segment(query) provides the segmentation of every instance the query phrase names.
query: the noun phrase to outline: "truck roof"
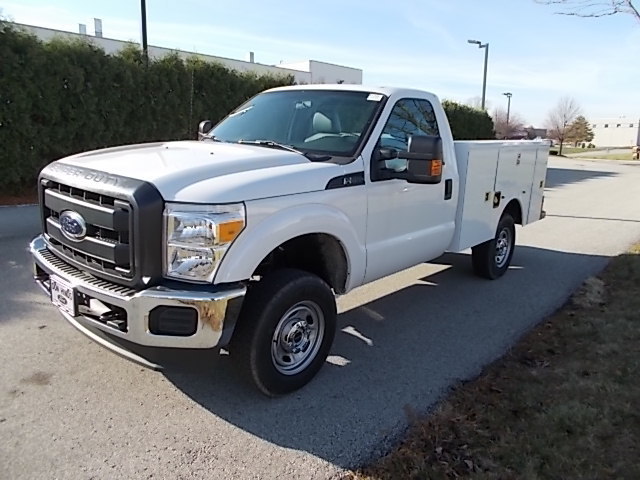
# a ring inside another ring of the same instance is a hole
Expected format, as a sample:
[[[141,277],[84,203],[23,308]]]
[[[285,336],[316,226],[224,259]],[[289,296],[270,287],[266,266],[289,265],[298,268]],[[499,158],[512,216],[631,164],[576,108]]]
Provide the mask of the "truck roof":
[[[395,87],[386,87],[349,84],[310,84],[306,85],[296,85],[274,88],[267,91],[307,90],[337,90],[350,91],[365,92],[383,94],[387,96],[395,95],[408,96],[419,94],[424,95],[425,93],[431,95],[436,96],[432,93],[424,90]]]

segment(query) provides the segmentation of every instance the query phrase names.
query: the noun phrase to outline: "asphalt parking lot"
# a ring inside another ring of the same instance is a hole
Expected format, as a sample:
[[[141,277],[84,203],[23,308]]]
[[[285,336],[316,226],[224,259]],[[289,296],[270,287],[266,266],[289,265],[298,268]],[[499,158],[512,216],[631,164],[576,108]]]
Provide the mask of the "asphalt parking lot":
[[[270,400],[257,393],[235,377],[229,355],[219,354],[210,364],[160,373],[146,370],[107,351],[87,339],[66,323],[31,280],[31,268],[26,246],[39,229],[36,207],[0,208],[0,417],[0,477],[13,479],[70,478],[329,478],[387,449],[405,428],[409,411],[426,412],[455,382],[475,376],[483,366],[501,355],[519,336],[563,303],[585,278],[598,272],[610,258],[640,239],[640,163],[551,158],[548,176],[544,220],[518,231],[518,244],[511,269],[503,279],[491,282],[473,277],[467,254],[451,254],[363,287],[340,299],[339,331],[327,365],[310,385],[288,397]]]

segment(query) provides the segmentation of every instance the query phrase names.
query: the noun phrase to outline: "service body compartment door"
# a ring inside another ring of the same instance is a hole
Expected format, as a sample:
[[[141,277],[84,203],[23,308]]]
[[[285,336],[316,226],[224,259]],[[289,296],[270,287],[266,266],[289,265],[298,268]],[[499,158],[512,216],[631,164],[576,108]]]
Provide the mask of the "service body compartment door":
[[[538,147],[536,151],[536,161],[531,189],[532,193],[526,216],[526,218],[522,220],[528,224],[536,221],[540,219],[543,206],[544,191],[545,185],[548,160],[548,146]]]
[[[497,223],[497,214],[493,206],[493,198],[498,164],[499,142],[479,142],[457,141],[455,147],[460,179],[460,191],[456,217],[456,229],[453,241],[448,250],[457,252],[479,244],[494,237]]]
[[[496,181],[494,190],[499,201],[493,206],[502,212],[510,200],[517,199],[520,203],[525,222],[531,197],[532,180],[536,163],[536,145],[529,145],[519,142],[515,142],[511,145],[509,144],[501,145],[498,160],[498,169],[496,175]]]

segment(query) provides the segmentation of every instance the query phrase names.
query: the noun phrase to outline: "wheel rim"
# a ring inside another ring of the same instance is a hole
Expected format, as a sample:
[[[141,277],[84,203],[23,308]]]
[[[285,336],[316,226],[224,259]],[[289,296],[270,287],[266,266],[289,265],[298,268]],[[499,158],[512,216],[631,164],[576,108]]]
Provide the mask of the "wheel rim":
[[[277,325],[272,338],[271,351],[272,362],[279,373],[286,375],[294,375],[305,369],[315,358],[320,348],[324,334],[325,326],[325,320],[323,312],[315,302],[309,301],[304,301],[296,304],[292,307],[282,316]]]
[[[495,261],[497,267],[500,268],[504,267],[508,260],[512,248],[511,241],[511,231],[507,228],[503,228],[498,235],[496,240]]]

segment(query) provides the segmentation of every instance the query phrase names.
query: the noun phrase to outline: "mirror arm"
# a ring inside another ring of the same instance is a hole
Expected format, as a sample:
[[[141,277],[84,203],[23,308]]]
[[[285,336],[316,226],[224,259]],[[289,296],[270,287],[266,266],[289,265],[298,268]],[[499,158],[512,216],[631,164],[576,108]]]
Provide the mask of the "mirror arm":
[[[376,152],[378,161],[382,161],[393,160],[399,158],[399,151],[395,149],[383,147],[384,148],[378,148]]]
[[[431,158],[429,158],[433,156],[432,155],[420,153],[406,152],[402,152],[401,156],[398,157],[400,158],[410,160],[428,161],[435,160],[441,160],[443,165],[444,165],[444,161],[440,158],[435,157]]]
[[[432,156],[431,155],[420,153],[404,151],[397,151],[393,157],[378,154],[377,161],[381,162],[385,161],[398,159],[409,160],[418,160],[425,161],[436,160],[439,158],[427,158]],[[440,159],[444,166],[444,160]]]

